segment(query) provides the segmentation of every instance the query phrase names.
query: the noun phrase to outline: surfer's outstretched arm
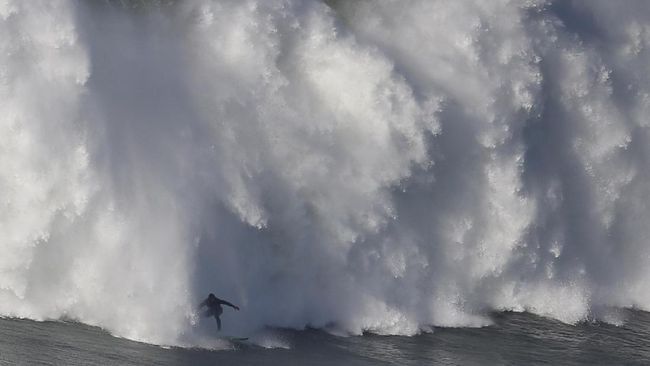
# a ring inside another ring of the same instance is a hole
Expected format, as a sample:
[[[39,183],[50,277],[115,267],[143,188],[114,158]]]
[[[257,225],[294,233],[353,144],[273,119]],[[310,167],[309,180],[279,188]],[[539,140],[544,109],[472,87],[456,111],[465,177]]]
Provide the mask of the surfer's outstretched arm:
[[[235,310],[239,310],[239,307],[230,303],[230,302],[223,300],[219,299],[219,303],[225,305],[229,306],[235,309]]]

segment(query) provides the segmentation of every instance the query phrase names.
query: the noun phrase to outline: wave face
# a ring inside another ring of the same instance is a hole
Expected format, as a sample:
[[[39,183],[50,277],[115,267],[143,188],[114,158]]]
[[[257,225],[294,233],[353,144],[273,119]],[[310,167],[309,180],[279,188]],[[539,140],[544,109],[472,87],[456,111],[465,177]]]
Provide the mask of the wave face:
[[[349,333],[413,334],[432,326],[484,326],[492,310],[528,311],[572,323],[587,319],[611,319],[614,308],[631,307],[650,310],[650,26],[649,1],[390,1],[204,0],[188,2],[106,2],[1,0],[0,6],[0,315],[38,319],[69,318],[102,327],[119,336],[156,343],[179,344],[196,330],[195,306],[209,291],[242,306],[242,312],[225,311],[224,326],[247,332],[265,326],[295,327],[316,326]]]

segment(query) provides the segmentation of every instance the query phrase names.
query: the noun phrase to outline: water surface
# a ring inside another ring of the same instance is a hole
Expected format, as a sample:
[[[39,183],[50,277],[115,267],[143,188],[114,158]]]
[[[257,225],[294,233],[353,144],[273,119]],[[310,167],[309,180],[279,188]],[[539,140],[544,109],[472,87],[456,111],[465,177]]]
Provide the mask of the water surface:
[[[367,335],[347,337],[335,336],[319,330],[293,330],[277,329],[269,331],[278,343],[286,344],[289,348],[266,348],[247,343],[233,344],[229,350],[166,348],[114,337],[99,328],[76,323],[55,321],[37,322],[29,320],[0,319],[0,364],[23,365],[209,365],[222,364],[255,365],[271,364],[278,365],[552,365],[646,365],[650,363],[650,313],[626,310],[622,315],[626,321],[620,326],[599,322],[593,322],[571,325],[525,313],[503,313],[493,314],[494,325],[481,328],[435,328],[433,332],[412,337]]]

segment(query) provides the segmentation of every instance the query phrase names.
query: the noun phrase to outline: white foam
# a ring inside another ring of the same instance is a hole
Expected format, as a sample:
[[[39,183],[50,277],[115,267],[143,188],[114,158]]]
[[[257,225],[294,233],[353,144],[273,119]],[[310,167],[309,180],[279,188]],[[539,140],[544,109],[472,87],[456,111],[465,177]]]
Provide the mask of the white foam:
[[[594,317],[619,324],[614,312],[597,310],[625,307],[650,309],[648,229],[650,183],[647,116],[650,106],[648,4],[595,1],[560,4],[544,2],[357,1],[353,2],[204,0],[132,9],[111,3],[8,0],[0,3],[0,48],[0,304],[0,315],[42,319],[66,317],[102,327],[117,335],[164,345],[201,345],[214,319],[197,319],[196,305],[210,291],[241,306],[239,313],[227,307],[222,318],[226,330],[249,335],[266,326],[337,329],[343,334],[414,334],[431,326],[485,326],[491,310],[525,310],[571,323]],[[271,337],[258,344],[282,348],[283,341]]]

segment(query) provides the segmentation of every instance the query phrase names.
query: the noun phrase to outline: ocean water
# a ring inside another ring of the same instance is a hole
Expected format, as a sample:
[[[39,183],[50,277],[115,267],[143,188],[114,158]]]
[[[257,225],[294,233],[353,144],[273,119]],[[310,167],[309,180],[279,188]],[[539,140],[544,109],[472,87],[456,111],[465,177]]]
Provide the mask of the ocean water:
[[[342,337],[315,330],[268,330],[268,336],[280,340],[285,346],[278,348],[269,348],[246,342],[231,344],[227,349],[185,348],[166,348],[113,337],[101,329],[71,322],[36,322],[28,320],[0,319],[0,364],[16,365],[238,365],[524,365],[647,365],[650,361],[650,314],[636,311],[624,311],[625,323],[620,325],[592,322],[570,325],[525,313],[500,313],[492,315],[493,325],[480,328],[436,328],[430,333],[413,336],[383,336],[367,334],[360,336]]]
[[[254,363],[275,357],[298,363],[325,362],[339,356],[342,363],[511,362],[644,363],[645,312],[650,310],[650,6],[647,0],[359,0],[355,1],[285,0],[0,0],[0,313],[7,363],[27,358],[75,357],[100,364],[112,357],[130,363],[200,362],[222,358]],[[225,308],[223,334],[251,337],[251,343],[236,346],[215,337],[214,320],[201,318],[197,306],[210,292],[241,307],[240,312]],[[71,355],[56,349],[76,346]]]

